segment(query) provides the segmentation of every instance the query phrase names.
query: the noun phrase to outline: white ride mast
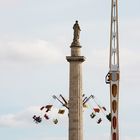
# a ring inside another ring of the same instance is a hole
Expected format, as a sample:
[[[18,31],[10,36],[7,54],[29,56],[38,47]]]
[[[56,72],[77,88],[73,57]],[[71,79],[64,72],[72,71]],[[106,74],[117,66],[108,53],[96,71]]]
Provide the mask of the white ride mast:
[[[119,103],[119,80],[120,76],[119,63],[119,41],[118,24],[118,0],[112,0],[111,7],[111,21],[110,38],[110,50],[109,67],[109,72],[106,77],[106,83],[109,84],[110,84],[110,101],[111,119],[111,140],[119,140],[119,125],[118,121]]]

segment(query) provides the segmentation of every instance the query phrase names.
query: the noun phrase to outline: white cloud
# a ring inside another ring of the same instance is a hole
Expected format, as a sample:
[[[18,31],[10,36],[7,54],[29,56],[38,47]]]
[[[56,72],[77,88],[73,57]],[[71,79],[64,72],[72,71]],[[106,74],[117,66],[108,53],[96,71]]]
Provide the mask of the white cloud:
[[[44,40],[38,40],[34,41],[28,41],[22,42],[18,41],[14,41],[0,42],[0,61],[17,62],[40,62],[38,63],[51,62],[49,63],[58,62],[62,60],[63,54],[62,50],[59,49],[57,45],[51,43]]]
[[[35,112],[37,113],[38,111],[38,107],[31,107],[27,108],[27,109],[17,113],[13,113],[2,115],[0,115],[0,127],[25,127],[30,125],[33,121],[32,122],[32,117]]]
[[[140,54],[139,56],[140,49],[138,48],[139,49],[135,49],[128,47],[129,48],[125,47],[121,47],[123,48],[120,48],[120,66],[124,68],[125,67],[129,67],[134,66],[138,68],[139,66],[140,68]],[[108,67],[109,63],[109,48],[91,48],[93,49],[89,52],[88,53],[87,62],[85,63],[92,65],[99,66],[103,68]]]
[[[44,121],[46,121],[44,117],[43,117],[46,112],[40,110],[40,106],[31,106],[33,107],[28,107],[28,108],[22,111],[15,113],[8,114],[2,115],[0,115],[0,127],[18,127],[16,128],[30,127],[34,126],[33,119],[32,120],[33,115],[40,116],[43,118],[43,122],[41,122],[45,124]],[[52,125],[53,123],[53,119],[58,119],[59,123],[57,124],[61,125],[65,125],[67,122],[68,124],[67,115],[68,114],[67,109],[64,115],[58,114],[58,110],[60,109],[56,108],[53,107],[52,111],[51,111],[48,113],[47,113],[50,119],[49,119],[47,124]]]
[[[127,136],[122,139],[124,140],[140,140],[140,137],[134,137],[136,136],[130,137],[131,136]]]
[[[20,5],[18,4],[21,4],[22,2],[22,0],[0,0],[0,7],[3,8],[14,8]]]

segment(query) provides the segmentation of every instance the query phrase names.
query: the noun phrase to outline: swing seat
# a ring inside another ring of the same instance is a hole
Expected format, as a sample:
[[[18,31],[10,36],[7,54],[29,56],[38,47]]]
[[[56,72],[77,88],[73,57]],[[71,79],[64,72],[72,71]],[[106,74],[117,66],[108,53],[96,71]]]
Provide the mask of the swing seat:
[[[42,110],[44,109],[44,106],[43,106],[39,109]]]
[[[64,114],[65,112],[65,110],[59,109],[58,114]]]
[[[42,119],[39,115],[38,118],[35,114],[33,117],[33,118],[36,123],[41,123]]]
[[[100,111],[100,109],[98,108],[93,108],[93,110],[97,113],[101,112]]]
[[[100,118],[97,122],[99,125],[101,123],[102,119]]]
[[[58,119],[54,119],[53,121],[55,125],[56,124],[58,123]]]
[[[87,104],[83,104],[84,109],[85,108],[88,108]]]
[[[106,111],[106,108],[104,107],[101,108],[105,111]]]
[[[51,109],[53,105],[46,105],[45,109],[46,108],[47,109]]]
[[[106,114],[106,118],[111,122],[111,114],[110,112],[107,116]]]
[[[49,120],[49,118],[47,114],[45,114],[44,117],[46,120]]]
[[[92,119],[96,116],[93,112],[90,116]]]
[[[46,112],[49,112],[51,109],[53,105],[46,105],[45,109],[46,108],[47,109]]]

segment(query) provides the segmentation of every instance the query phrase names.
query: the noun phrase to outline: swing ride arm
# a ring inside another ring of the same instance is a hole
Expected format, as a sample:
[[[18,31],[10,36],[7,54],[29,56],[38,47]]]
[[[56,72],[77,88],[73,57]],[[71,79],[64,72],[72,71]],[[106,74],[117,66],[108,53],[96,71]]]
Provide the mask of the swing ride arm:
[[[86,96],[83,101],[83,105],[85,105],[90,99],[94,99],[94,95],[91,95],[87,98]]]
[[[65,98],[60,94],[61,99],[62,98],[63,101],[60,100],[57,96],[53,95],[53,98],[60,102],[62,105],[68,109],[70,108],[68,107],[68,103]],[[90,99],[94,99],[94,95],[91,95],[89,97],[86,97],[83,99],[83,107]],[[63,101],[64,101],[64,102]]]
[[[57,96],[53,95],[53,98],[59,101],[62,105],[68,109],[69,109],[68,104],[64,103],[60,100]],[[60,93],[60,96],[61,98],[65,100],[64,102],[66,101],[64,98]],[[62,98],[62,97],[63,97],[63,98]]]

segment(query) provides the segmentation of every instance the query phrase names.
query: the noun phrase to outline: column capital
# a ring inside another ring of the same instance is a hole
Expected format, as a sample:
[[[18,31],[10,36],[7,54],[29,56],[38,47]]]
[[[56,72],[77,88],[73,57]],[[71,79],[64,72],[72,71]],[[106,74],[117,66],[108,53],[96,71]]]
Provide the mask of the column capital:
[[[84,62],[85,61],[85,57],[83,56],[66,56],[67,61],[70,62],[76,61],[75,62],[77,61],[80,62]]]

